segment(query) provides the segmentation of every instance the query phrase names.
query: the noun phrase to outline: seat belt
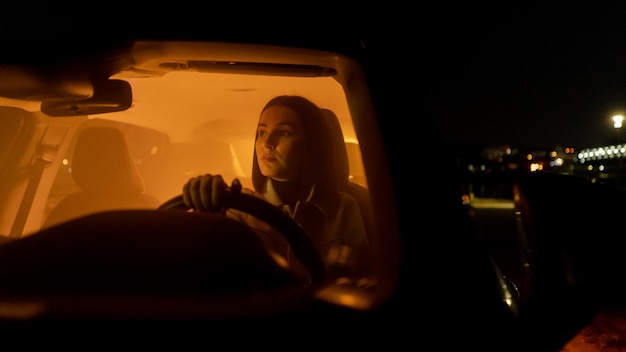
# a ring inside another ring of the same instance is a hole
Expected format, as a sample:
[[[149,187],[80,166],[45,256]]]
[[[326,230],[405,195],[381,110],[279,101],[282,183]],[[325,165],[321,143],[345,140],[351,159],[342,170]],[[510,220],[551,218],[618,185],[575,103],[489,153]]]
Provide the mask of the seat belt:
[[[21,238],[39,185],[45,168],[51,164],[55,159],[57,155],[59,142],[64,138],[67,132],[67,127],[49,129],[47,125],[42,132],[40,140],[38,144],[35,163],[32,167],[32,172],[25,191],[19,208],[9,234],[9,238]]]
[[[10,238],[20,238],[24,228],[38,187],[44,170],[50,163],[49,161],[43,159],[40,152],[38,153],[36,162],[32,170],[32,174],[30,178],[19,208],[18,210],[9,235]]]

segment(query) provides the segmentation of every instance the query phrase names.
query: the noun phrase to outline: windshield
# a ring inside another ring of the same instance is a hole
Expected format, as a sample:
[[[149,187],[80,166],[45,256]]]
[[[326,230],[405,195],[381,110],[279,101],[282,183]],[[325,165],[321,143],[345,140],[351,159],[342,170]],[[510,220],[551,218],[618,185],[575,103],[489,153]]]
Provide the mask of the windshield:
[[[397,235],[390,181],[373,107],[361,67],[349,58],[332,53],[289,48],[269,48],[210,43],[135,42],[126,54],[114,54],[108,59],[82,62],[71,68],[22,85],[4,87],[6,97],[0,99],[5,151],[0,157],[2,172],[0,233],[5,240],[24,239],[78,224],[94,215],[110,216],[104,226],[123,226],[127,231],[153,232],[153,215],[139,213],[151,219],[129,224],[119,219],[117,211],[183,209],[190,213],[215,212],[247,225],[266,247],[275,265],[287,268],[302,282],[328,279],[346,286],[369,288],[394,279],[398,256],[392,249]],[[89,72],[106,72],[110,77],[92,79],[90,88],[79,66],[86,65]],[[274,207],[277,215],[255,202],[245,205],[238,195],[256,197]],[[224,182],[225,196],[215,195],[221,184],[210,189],[217,175]],[[365,307],[374,302],[372,298],[340,303]],[[319,296],[341,301],[341,296],[320,290]],[[17,74],[39,75],[39,71],[19,70]],[[161,232],[177,223],[161,223]],[[80,95],[91,91],[94,95],[84,100]]]
[[[351,146],[349,155],[353,178],[366,187],[361,157],[351,118],[341,86],[333,78],[308,78],[249,76],[205,73],[173,72],[159,78],[130,78],[126,79],[132,86],[134,106],[129,110],[84,118],[83,126],[113,126],[123,132],[132,159],[144,182],[144,193],[154,196],[161,203],[181,193],[183,184],[191,177],[206,173],[221,174],[229,185],[236,177],[244,187],[252,188],[251,177],[254,142],[259,116],[263,106],[271,97],[282,94],[302,95],[309,98],[321,107],[330,109],[337,115],[346,143]],[[74,150],[70,147],[63,156],[60,168],[52,187],[45,211],[53,210],[56,202],[68,194],[79,189],[72,178]],[[38,230],[37,222],[33,220],[29,232]],[[57,122],[74,118],[60,118]],[[94,172],[93,177],[102,177]]]

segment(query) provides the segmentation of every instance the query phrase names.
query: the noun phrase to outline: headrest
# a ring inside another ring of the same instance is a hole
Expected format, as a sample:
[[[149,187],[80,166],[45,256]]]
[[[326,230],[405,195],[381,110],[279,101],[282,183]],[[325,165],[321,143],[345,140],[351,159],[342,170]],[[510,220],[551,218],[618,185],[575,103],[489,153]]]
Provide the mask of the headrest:
[[[121,131],[112,127],[89,127],[82,130],[76,143],[72,163],[72,173],[74,180],[79,187],[86,191],[109,192],[144,192],[144,183],[129,153],[126,141]]]
[[[336,177],[339,181],[341,186],[342,186],[349,181],[350,168],[347,149],[341,127],[338,118],[334,112],[328,109],[322,108],[323,114],[326,118],[329,139],[328,141],[331,145],[333,153],[333,164],[330,169],[336,171]]]

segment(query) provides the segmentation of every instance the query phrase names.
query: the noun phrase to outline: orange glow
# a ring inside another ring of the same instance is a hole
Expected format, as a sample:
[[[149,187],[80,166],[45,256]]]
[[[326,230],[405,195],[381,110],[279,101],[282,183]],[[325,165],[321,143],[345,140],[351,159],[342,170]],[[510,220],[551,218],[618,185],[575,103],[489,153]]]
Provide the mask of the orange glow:
[[[624,346],[626,343],[626,312],[623,310],[608,312],[602,312],[596,315],[593,320],[563,346],[561,352],[594,352],[609,351],[613,350],[617,351],[622,349],[614,348],[609,348],[612,346]]]
[[[371,300],[360,292],[347,285],[345,286],[336,285],[338,286],[328,286],[316,292],[316,296],[323,299],[335,302],[338,304],[362,310],[368,309],[371,305]]]
[[[227,133],[232,136],[254,136],[257,120],[262,106],[272,97],[282,94],[296,94],[308,97],[321,107],[330,109],[336,113],[339,119],[346,139],[351,141],[356,139],[349,112],[341,84],[329,77],[312,78],[292,77],[258,76],[227,74],[183,72],[171,72],[160,78],[132,78],[116,77],[127,80],[132,86],[134,105],[131,109],[106,115],[107,119],[123,121],[161,130],[168,131],[173,142],[186,141],[200,137],[195,130],[202,126],[214,126],[220,121],[235,119],[238,123],[228,123],[228,130],[216,131],[220,133]]]
[[[78,190],[72,179],[72,142],[81,122],[97,126],[114,126],[125,134],[132,160],[144,181],[144,192],[162,202],[180,194],[182,185],[190,178],[205,173],[222,174],[229,185],[237,177],[244,187],[252,187],[250,175],[252,160],[253,143],[259,114],[265,103],[274,96],[284,94],[304,95],[320,106],[332,110],[338,117],[349,150],[350,174],[352,181],[366,186],[366,179],[357,139],[343,88],[336,80],[330,77],[290,77],[189,72],[172,72],[161,76],[146,78],[130,77],[120,74],[112,78],[127,80],[133,88],[133,105],[129,110],[79,118],[73,117],[45,120],[46,124],[59,126],[48,131],[65,130],[65,126],[71,121],[71,133],[64,132],[52,135],[59,140],[52,141],[51,145],[60,146],[58,165],[45,171],[52,175],[60,167],[59,179],[46,178],[41,187],[53,187],[50,196],[38,201],[33,209],[39,209],[29,216],[24,234],[38,231],[50,211],[64,195]]]

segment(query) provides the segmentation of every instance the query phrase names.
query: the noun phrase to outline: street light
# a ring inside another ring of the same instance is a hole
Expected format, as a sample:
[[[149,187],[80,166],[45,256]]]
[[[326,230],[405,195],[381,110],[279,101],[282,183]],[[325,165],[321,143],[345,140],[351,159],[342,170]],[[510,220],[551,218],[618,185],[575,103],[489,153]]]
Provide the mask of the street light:
[[[624,116],[620,115],[615,115],[612,117],[613,121],[613,127],[617,129],[621,128],[624,118]]]
[[[613,119],[613,126],[618,133],[619,134],[620,129],[622,125],[624,118],[622,115],[614,115],[612,119]],[[622,159],[621,157],[617,159],[617,163],[616,176],[618,183],[623,179],[623,174],[622,176],[623,168],[623,164]],[[617,142],[619,143],[619,135],[618,138]]]

